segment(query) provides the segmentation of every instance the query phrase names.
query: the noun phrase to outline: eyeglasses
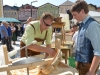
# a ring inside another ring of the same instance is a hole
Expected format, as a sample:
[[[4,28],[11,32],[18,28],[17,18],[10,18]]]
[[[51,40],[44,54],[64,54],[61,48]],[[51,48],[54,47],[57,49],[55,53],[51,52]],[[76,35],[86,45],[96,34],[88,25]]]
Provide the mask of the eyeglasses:
[[[44,19],[43,21],[46,27],[47,26],[52,26],[50,25],[46,23],[45,23]]]

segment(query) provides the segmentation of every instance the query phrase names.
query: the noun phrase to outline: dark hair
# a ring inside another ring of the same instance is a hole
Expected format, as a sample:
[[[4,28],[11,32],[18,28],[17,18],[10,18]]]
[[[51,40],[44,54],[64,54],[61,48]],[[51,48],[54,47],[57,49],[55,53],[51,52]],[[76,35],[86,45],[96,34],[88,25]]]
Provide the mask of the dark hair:
[[[72,7],[71,10],[71,12],[74,12],[75,11],[79,13],[83,8],[84,11],[86,15],[89,11],[88,6],[88,4],[83,0],[81,1],[76,1]]]
[[[48,12],[44,12],[41,17],[41,19],[45,20],[46,19],[51,19],[53,22],[54,18],[52,14]]]
[[[69,14],[69,20],[72,20],[73,19],[73,15],[71,14],[70,10],[67,10],[67,14]]]

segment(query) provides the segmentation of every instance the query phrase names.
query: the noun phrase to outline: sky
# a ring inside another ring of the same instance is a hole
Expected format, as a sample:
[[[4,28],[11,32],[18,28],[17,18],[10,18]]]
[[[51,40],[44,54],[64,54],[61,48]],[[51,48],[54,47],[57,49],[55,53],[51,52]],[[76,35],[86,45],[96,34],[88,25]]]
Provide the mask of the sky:
[[[32,1],[36,1],[36,0],[3,0],[3,4],[6,5],[14,6],[15,5],[20,7],[23,3],[23,5],[26,4],[31,4]],[[68,0],[37,0],[38,1],[33,3],[32,4],[32,5],[37,7],[49,2],[50,3],[55,5],[58,6],[63,3],[67,1]],[[100,0],[85,0],[89,5],[90,3],[97,6],[100,6],[100,1],[99,3]],[[70,0],[68,1],[74,2],[77,0]]]

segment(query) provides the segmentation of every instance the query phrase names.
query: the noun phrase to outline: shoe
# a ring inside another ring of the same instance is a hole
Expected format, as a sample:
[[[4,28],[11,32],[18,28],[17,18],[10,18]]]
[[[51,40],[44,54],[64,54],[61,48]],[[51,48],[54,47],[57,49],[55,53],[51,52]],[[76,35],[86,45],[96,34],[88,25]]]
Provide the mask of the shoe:
[[[14,48],[9,48],[12,50],[14,50]]]
[[[7,51],[9,52],[13,51],[11,50],[11,49]]]

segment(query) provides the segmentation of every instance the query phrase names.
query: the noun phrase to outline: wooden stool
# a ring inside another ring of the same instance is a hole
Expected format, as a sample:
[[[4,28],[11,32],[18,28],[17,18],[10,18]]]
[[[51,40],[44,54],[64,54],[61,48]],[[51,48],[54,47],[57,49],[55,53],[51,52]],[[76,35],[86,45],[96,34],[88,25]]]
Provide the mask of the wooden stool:
[[[53,22],[52,25],[53,28],[60,28],[61,30],[61,45],[63,45],[64,47],[65,37],[65,31],[64,30],[65,22]],[[56,29],[55,31],[55,39],[57,35],[56,33]]]

